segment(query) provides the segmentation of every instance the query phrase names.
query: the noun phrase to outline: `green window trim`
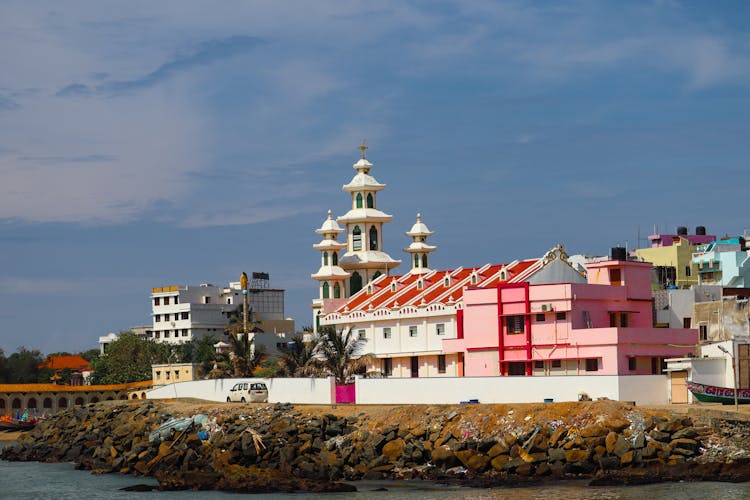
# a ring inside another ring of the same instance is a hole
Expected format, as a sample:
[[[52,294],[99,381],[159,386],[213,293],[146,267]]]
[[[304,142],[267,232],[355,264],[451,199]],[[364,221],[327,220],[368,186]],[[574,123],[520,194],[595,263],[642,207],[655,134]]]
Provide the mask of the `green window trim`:
[[[357,193],[355,197],[355,207],[359,209],[359,208],[363,208],[363,198],[361,193]]]
[[[326,299],[330,298],[330,288],[328,283],[324,281],[323,286],[323,298]]]
[[[372,193],[368,193],[366,201],[367,205],[366,204],[367,208],[374,208],[374,199]]]

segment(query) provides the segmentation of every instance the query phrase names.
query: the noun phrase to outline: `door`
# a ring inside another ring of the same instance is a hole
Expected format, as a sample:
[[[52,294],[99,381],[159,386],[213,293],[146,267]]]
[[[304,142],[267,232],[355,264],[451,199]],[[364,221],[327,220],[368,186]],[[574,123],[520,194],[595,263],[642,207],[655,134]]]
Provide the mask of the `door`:
[[[411,359],[411,377],[414,378],[418,378],[419,376],[419,366],[418,357],[416,356],[412,356]]]
[[[675,371],[670,373],[671,383],[671,402],[677,404],[688,403],[687,375],[687,371]]]
[[[750,344],[737,344],[737,365],[738,375],[737,384],[739,389],[750,389]]]

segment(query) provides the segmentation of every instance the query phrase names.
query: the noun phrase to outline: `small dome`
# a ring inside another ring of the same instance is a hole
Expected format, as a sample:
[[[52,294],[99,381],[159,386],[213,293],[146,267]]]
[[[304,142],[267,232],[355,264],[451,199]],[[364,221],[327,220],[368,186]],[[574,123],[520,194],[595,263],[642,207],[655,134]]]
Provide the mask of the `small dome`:
[[[429,236],[433,234],[421,220],[421,214],[418,213],[416,223],[412,227],[405,235],[412,237],[425,236]]]
[[[328,233],[338,234],[344,231],[332,216],[332,211],[328,210],[327,218],[324,222],[320,228],[315,231],[318,234],[330,234]]]

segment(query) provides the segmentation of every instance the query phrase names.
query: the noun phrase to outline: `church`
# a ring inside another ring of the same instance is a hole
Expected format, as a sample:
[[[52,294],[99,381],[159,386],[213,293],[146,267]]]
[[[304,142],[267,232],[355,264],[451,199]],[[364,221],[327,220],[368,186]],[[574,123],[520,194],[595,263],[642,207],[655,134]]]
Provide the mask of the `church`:
[[[373,165],[365,157],[366,148],[363,143],[361,157],[353,166],[357,174],[342,189],[350,195],[351,205],[347,213],[335,219],[331,211],[316,233],[323,239],[312,247],[320,253],[320,269],[310,276],[320,284],[318,298],[312,301],[314,332],[326,325],[353,330],[363,345],[363,351],[376,359],[369,371],[389,377],[423,377],[464,376],[466,351],[448,346],[459,345],[454,340],[463,338],[463,295],[465,288],[496,289],[500,283],[540,282],[553,281],[586,282],[582,275],[571,267],[561,246],[556,247],[541,258],[513,261],[508,263],[442,270],[430,269],[430,254],[437,249],[426,241],[433,234],[418,213],[415,222],[406,234],[412,241],[404,250],[408,257],[410,272],[394,276],[391,271],[402,263],[384,251],[384,225],[394,217],[378,209],[377,196],[387,185],[379,183],[371,173]]]

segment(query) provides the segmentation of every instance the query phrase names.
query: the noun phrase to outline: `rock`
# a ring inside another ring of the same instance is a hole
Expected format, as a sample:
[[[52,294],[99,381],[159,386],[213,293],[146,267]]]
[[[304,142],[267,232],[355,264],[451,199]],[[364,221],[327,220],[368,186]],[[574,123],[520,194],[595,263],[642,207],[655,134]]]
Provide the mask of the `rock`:
[[[491,460],[490,463],[493,469],[500,471],[506,470],[506,464],[510,461],[510,457],[507,455],[498,455]]]
[[[504,440],[501,440],[491,447],[487,453],[487,455],[493,458],[499,455],[506,454],[509,452],[509,448],[507,444],[506,444]]]
[[[607,430],[603,425],[599,424],[594,424],[583,428],[580,434],[583,438],[597,437],[602,436],[606,436]]]
[[[613,454],[614,452],[615,445],[617,441],[618,435],[616,432],[612,431],[607,434],[605,441],[606,450],[609,454]]]
[[[616,456],[603,456],[598,458],[598,462],[601,469],[606,470],[617,469],[620,465],[620,459]]]
[[[669,442],[671,438],[671,435],[667,432],[663,432],[656,429],[652,429],[648,434],[651,438],[657,441],[664,442]]]
[[[431,453],[431,460],[437,465],[445,465],[449,464],[451,465],[455,464],[456,458],[454,453],[449,447],[441,445],[433,449]]]
[[[487,465],[490,460],[488,456],[474,450],[463,450],[455,453],[455,455],[467,469],[473,472],[480,472],[486,469]]]
[[[590,450],[584,450],[572,449],[565,452],[565,458],[566,462],[571,463],[575,463],[583,461],[588,460],[590,454]]]
[[[547,452],[550,462],[560,461],[564,461],[566,457],[566,451],[562,449],[556,448],[550,448]]]
[[[391,462],[396,460],[401,457],[404,447],[405,443],[403,439],[397,437],[397,439],[390,441],[383,446],[381,453]]]
[[[674,451],[681,450],[680,452],[681,454],[690,455],[697,453],[699,450],[699,444],[696,440],[685,438],[681,438],[679,439],[675,439],[670,442],[670,446]]]
[[[625,438],[621,436],[618,436],[613,448],[612,452],[620,458],[632,448],[630,443]]]
[[[556,447],[559,442],[567,435],[567,429],[563,426],[559,426],[550,437],[548,441],[549,448]]]
[[[685,438],[692,439],[696,438],[698,434],[693,427],[686,427],[679,430],[672,434],[671,439],[678,439]]]

